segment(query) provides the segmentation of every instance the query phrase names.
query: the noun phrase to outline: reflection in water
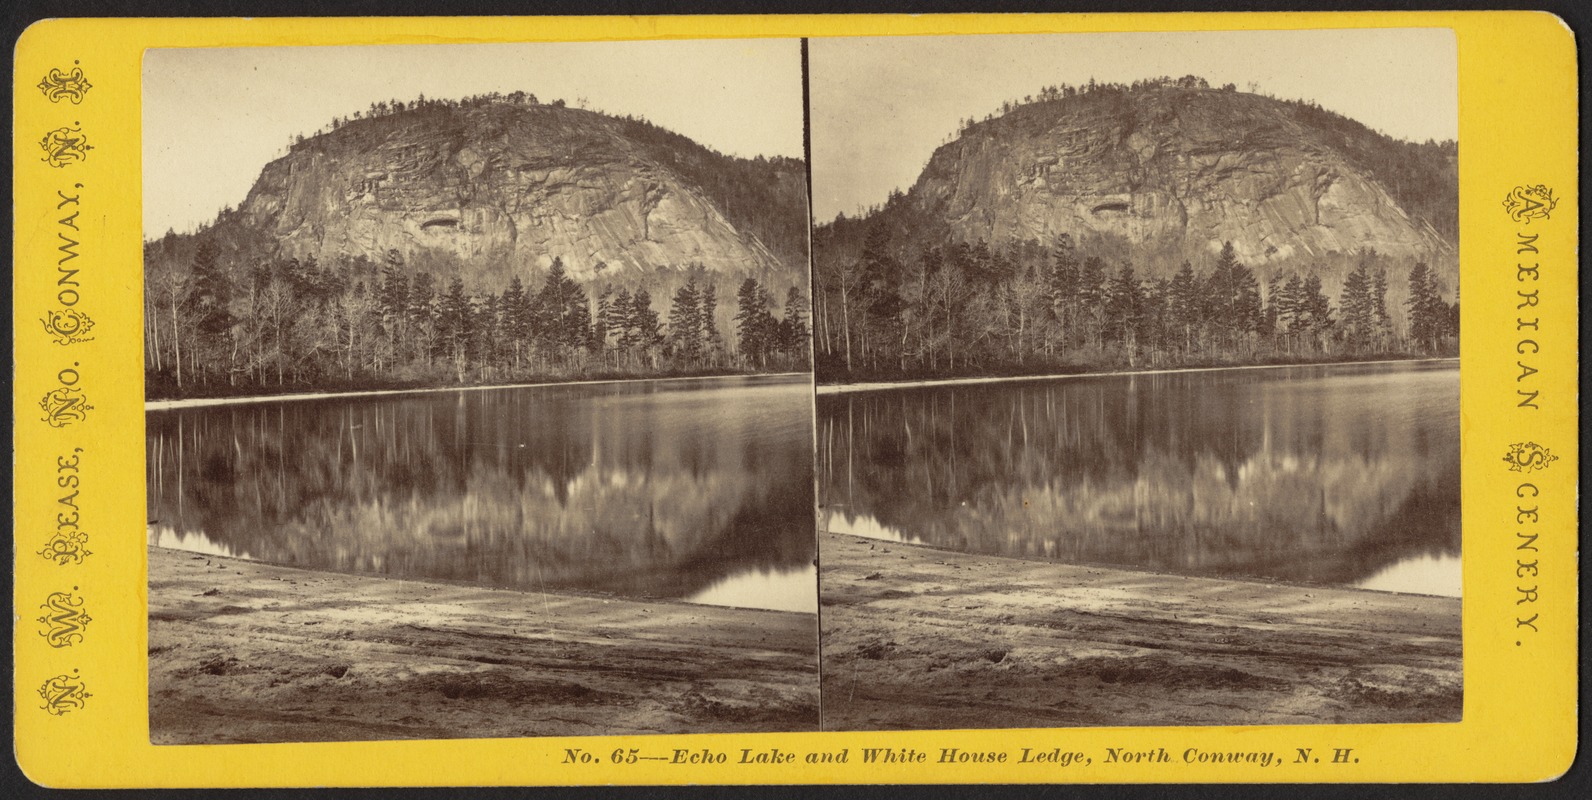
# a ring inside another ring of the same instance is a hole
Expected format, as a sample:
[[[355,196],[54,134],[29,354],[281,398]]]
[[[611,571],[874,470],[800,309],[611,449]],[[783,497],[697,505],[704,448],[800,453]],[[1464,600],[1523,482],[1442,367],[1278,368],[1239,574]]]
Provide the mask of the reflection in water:
[[[1399,560],[1355,584],[1358,588],[1444,596],[1460,596],[1460,582],[1461,572],[1459,556],[1454,554],[1419,554]]]
[[[721,580],[686,599],[694,603],[746,608],[764,608],[783,611],[816,612],[816,566],[810,562],[804,569],[744,572]]]
[[[809,569],[814,558],[810,386],[805,378],[733,378],[707,381],[648,381],[617,384],[453,392],[207,407],[148,412],[149,543],[312,568],[533,590],[575,590],[815,612],[815,583],[799,584],[789,574]]]
[[[200,531],[181,532],[168,525],[151,525],[150,544],[160,547],[210,555],[227,556],[234,556],[242,558],[249,558],[251,554],[244,552],[232,552],[224,546],[212,541]]]
[[[1445,363],[1308,367],[1104,377],[844,393],[820,396],[818,403],[821,497],[828,529],[924,543],[964,551],[1114,565],[1186,574],[1292,580],[1410,592],[1458,594],[1460,533],[1459,489],[1458,369]]]
[[[830,532],[911,544],[932,544],[908,533],[885,526],[869,514],[858,514],[828,513],[826,517],[826,530]]]

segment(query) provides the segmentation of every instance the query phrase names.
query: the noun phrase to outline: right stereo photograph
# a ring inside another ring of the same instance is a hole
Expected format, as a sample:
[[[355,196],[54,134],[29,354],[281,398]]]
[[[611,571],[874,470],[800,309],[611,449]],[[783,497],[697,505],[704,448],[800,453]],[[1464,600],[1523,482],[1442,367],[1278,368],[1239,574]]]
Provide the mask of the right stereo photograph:
[[[826,730],[1459,721],[1462,709],[1457,60],[1454,34],[1446,29],[1319,30],[812,39],[810,46],[813,296],[823,726]]]

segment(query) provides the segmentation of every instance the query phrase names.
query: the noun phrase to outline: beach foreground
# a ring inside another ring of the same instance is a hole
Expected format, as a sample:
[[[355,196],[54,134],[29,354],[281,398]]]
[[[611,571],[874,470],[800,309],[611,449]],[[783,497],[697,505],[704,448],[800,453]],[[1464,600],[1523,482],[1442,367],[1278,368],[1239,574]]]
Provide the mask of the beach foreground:
[[[934,729],[1022,727],[1430,722],[1459,721],[1462,696],[1460,600],[1453,598],[1189,577],[983,556],[828,533],[820,541],[824,727],[833,730]]]
[[[531,593],[313,571],[149,547],[150,731],[155,744],[814,730],[818,722],[817,660],[813,648],[816,620],[808,614],[546,593]]]

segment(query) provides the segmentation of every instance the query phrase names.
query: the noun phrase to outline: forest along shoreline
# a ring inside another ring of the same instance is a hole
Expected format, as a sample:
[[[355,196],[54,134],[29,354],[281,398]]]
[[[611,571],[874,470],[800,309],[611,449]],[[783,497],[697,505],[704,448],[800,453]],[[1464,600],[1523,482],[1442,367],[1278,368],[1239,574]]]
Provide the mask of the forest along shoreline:
[[[543,592],[536,593],[308,570],[149,546],[150,728],[156,744],[635,734],[690,731],[701,733],[816,729],[818,717],[817,662],[810,648],[813,614]]]
[[[837,533],[821,533],[822,685],[825,729],[860,730],[1083,726],[1371,723],[1459,721],[1462,712],[1461,599],[1254,581],[1202,578],[963,553]]]
[[[823,394],[943,386],[968,385],[1007,382],[1024,382],[1057,380],[1249,370],[1402,364],[1441,363],[1459,363],[1459,357],[1440,357],[1436,358],[1403,358],[1368,361],[1297,362],[1268,364],[1246,364],[1200,367],[1153,368],[1091,372],[953,377],[934,379],[909,379],[847,383],[819,383],[815,389],[816,393]]]
[[[536,382],[532,383],[439,386],[395,389],[315,392],[302,392],[289,394],[182,398],[146,400],[145,411],[160,411],[173,409],[235,404],[241,404],[405,395],[462,391],[476,391],[506,389],[549,388],[602,385],[691,381],[722,380],[739,378],[752,379],[810,377],[810,372],[780,372],[776,373],[733,373],[671,377],[667,376]]]

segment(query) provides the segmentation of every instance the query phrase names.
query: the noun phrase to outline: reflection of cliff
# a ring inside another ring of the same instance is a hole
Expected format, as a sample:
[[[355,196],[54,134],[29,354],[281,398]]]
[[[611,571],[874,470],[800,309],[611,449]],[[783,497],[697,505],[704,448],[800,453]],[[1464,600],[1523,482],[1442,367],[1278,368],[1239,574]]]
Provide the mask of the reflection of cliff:
[[[180,531],[199,531],[238,555],[301,566],[475,582],[528,589],[567,588],[682,597],[741,570],[802,567],[813,558],[812,507],[807,388],[750,386],[724,391],[655,392],[655,387],[564,388],[418,395],[400,400],[293,403],[150,414],[149,422],[151,516]]]
[[[1459,541],[1457,372],[1451,369],[1358,367],[1214,372],[859,394],[821,398],[819,430],[824,503],[844,516],[871,515],[885,525],[932,544],[974,551],[1207,574],[1235,574],[1338,583],[1352,582],[1399,558],[1422,552],[1458,554]]]

